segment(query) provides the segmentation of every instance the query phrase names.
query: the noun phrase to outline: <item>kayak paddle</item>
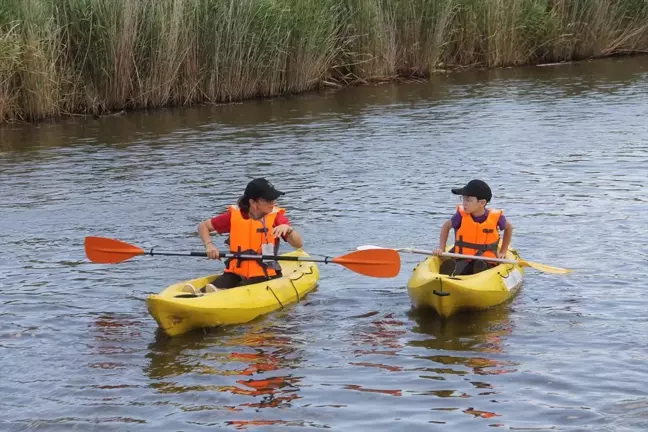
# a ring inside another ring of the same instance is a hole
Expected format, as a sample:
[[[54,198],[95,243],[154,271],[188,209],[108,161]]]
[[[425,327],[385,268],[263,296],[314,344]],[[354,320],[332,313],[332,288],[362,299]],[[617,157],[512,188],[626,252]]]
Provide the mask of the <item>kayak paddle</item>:
[[[572,272],[572,270],[548,265],[521,259],[517,260],[494,258],[479,256],[461,254],[444,252],[440,255],[443,257],[468,259],[519,265],[526,267],[530,267],[547,273],[556,274],[566,274]],[[428,255],[433,255],[432,251],[409,248],[391,248],[391,250],[408,253]],[[374,250],[379,249],[382,247],[371,245],[365,245],[357,247],[357,250]]]
[[[362,250],[354,251],[338,257],[313,258],[309,257],[264,255],[241,255],[229,253],[220,254],[220,258],[228,258],[258,260],[274,260],[331,263],[339,264],[354,272],[367,276],[379,278],[386,278],[395,277],[400,272],[400,257],[397,251],[391,249],[379,248],[373,250],[369,248]],[[158,252],[153,250],[147,251],[141,248],[119,240],[101,237],[90,236],[85,238],[85,251],[89,260],[96,263],[107,264],[115,264],[139,255],[162,256],[184,256],[207,257],[206,252]]]

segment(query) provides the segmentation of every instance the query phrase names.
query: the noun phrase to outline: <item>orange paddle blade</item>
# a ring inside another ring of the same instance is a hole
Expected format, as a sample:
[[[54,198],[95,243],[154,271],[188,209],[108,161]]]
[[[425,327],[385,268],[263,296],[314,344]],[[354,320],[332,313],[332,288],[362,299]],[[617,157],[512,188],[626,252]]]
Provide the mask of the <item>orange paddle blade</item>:
[[[333,258],[332,262],[342,265],[350,270],[363,275],[380,278],[389,278],[397,276],[400,271],[400,256],[397,251],[390,249],[369,249],[367,250],[355,251],[339,257]]]
[[[135,256],[145,254],[144,250],[138,247],[119,240],[101,237],[96,237],[90,236],[85,238],[85,248],[86,254],[89,260],[96,263],[108,264],[117,263],[124,261]]]

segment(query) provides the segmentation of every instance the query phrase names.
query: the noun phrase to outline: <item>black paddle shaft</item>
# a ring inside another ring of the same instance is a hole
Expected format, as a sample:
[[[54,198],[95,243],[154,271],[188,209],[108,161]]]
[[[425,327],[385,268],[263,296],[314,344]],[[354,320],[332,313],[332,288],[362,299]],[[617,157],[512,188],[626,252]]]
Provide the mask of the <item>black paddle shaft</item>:
[[[286,261],[296,261],[319,262],[326,263],[333,262],[333,258],[330,257],[318,258],[295,256],[271,255],[259,255],[237,254],[227,253],[218,255],[221,258],[228,258],[248,260],[264,260],[273,261],[277,260]],[[157,255],[164,256],[184,256],[203,257],[207,257],[207,252],[188,252],[184,253],[168,252],[158,252],[151,250],[144,253],[147,255],[153,256]]]

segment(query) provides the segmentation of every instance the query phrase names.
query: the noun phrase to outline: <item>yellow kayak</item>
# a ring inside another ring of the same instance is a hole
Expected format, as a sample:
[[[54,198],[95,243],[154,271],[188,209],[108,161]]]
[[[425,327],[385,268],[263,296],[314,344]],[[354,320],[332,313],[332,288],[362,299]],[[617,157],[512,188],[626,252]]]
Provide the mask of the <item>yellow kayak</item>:
[[[286,305],[297,302],[316,287],[319,279],[319,268],[315,263],[300,261],[280,261],[283,277],[264,282],[205,294],[198,297],[183,291],[184,284],[190,283],[199,290],[220,275],[216,274],[172,285],[156,295],[150,295],[147,299],[148,311],[168,336],[176,336],[197,328],[246,323],[259,316],[281,308]],[[301,249],[283,255],[288,256],[310,256]]]
[[[426,259],[416,266],[407,284],[408,292],[412,303],[415,308],[432,308],[442,317],[447,318],[462,310],[482,310],[503,303],[515,295],[523,282],[524,268],[516,264],[501,264],[493,268],[473,275],[457,276],[451,276],[438,273],[441,262],[439,257],[434,256]],[[506,258],[516,260],[520,257],[514,250],[510,250]]]

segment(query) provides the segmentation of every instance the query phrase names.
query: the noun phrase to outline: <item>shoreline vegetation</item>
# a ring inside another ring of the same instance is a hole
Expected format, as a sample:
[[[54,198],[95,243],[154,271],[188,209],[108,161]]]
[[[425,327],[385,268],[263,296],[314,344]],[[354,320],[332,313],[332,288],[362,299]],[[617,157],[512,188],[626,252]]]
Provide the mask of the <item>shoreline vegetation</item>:
[[[425,78],[437,72],[472,67],[493,67],[553,63],[648,52],[648,3],[644,0],[1,0],[0,5],[0,122],[31,121],[69,115],[102,115],[125,110],[206,103],[224,103],[259,97],[270,97],[318,89],[400,79]]]

